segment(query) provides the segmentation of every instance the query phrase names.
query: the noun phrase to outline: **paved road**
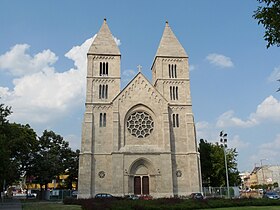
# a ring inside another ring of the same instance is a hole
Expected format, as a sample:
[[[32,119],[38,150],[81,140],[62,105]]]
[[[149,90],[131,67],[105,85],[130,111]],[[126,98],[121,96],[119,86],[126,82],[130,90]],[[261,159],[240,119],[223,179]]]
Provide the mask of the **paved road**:
[[[0,204],[0,210],[22,210],[22,206],[20,201],[16,199],[10,199],[12,200],[8,199],[10,200],[4,200],[4,201],[3,203],[1,199]]]

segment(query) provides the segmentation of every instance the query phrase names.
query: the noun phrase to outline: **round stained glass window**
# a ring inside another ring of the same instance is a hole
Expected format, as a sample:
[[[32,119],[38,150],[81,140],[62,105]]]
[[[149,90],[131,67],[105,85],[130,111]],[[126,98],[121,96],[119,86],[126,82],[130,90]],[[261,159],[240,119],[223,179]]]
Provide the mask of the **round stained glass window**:
[[[136,111],[129,116],[127,120],[127,128],[130,133],[134,136],[138,138],[144,138],[150,135],[152,132],[154,128],[154,122],[151,116],[147,113],[143,111]]]

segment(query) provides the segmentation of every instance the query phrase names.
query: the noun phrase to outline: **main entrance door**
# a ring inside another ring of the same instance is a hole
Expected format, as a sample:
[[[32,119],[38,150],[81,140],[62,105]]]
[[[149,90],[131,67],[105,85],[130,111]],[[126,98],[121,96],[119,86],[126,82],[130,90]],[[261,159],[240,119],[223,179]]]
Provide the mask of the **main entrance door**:
[[[143,194],[148,195],[149,193],[149,177],[147,176],[135,176],[134,179],[134,193],[135,195],[139,195]]]

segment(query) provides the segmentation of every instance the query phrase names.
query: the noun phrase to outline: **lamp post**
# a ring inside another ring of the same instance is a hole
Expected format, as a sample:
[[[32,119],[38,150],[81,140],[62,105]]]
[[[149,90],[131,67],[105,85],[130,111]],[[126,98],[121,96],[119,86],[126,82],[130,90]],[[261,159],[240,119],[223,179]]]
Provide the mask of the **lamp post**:
[[[229,187],[228,169],[227,164],[226,152],[227,144],[227,134],[222,131],[220,133],[220,142],[222,147],[223,147],[225,162],[226,177],[227,193],[227,197],[230,198]]]

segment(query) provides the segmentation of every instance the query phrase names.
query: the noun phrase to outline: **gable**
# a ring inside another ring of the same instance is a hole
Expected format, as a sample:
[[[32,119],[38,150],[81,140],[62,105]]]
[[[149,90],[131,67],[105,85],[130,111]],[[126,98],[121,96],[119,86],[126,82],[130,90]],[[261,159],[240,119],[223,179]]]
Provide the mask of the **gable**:
[[[130,82],[115,98],[112,102],[118,101],[121,103],[126,103],[126,101],[133,101],[136,103],[142,103],[148,100],[150,103],[157,104],[161,106],[163,105],[167,105],[167,100],[159,93],[155,87],[151,85],[151,84],[140,71]]]

